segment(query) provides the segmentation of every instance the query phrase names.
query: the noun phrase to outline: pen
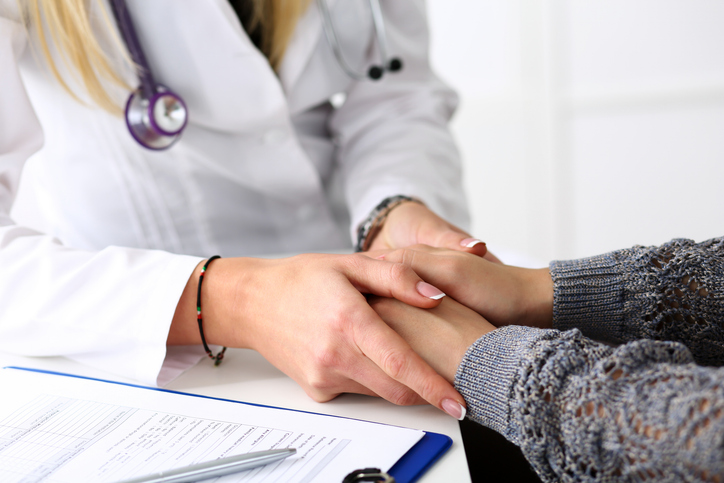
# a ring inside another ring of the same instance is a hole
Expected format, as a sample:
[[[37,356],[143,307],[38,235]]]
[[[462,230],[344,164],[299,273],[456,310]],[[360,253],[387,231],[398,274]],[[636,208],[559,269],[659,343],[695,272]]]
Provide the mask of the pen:
[[[265,465],[282,460],[296,453],[296,448],[282,449],[254,452],[215,460],[157,473],[122,481],[121,483],[189,483],[242,471]]]

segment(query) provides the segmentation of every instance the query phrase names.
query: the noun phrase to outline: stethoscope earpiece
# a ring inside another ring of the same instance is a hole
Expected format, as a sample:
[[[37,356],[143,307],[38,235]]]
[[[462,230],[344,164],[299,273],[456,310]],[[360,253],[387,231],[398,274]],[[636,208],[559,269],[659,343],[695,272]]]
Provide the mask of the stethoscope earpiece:
[[[377,42],[380,55],[383,61],[382,65],[371,65],[367,71],[366,75],[356,72],[344,59],[331,16],[326,0],[315,0],[322,15],[322,22],[326,38],[339,65],[348,76],[356,80],[361,80],[365,79],[378,80],[382,78],[385,72],[397,72],[401,70],[403,65],[401,60],[397,58],[388,59],[388,52],[385,32],[383,15],[379,4],[379,0],[368,0],[370,5]]]
[[[389,61],[387,70],[391,72],[397,72],[401,70],[403,66],[402,60],[398,58],[394,58]]]
[[[368,70],[368,77],[373,80],[378,80],[382,77],[384,73],[384,69],[381,67],[376,65],[372,65]]]

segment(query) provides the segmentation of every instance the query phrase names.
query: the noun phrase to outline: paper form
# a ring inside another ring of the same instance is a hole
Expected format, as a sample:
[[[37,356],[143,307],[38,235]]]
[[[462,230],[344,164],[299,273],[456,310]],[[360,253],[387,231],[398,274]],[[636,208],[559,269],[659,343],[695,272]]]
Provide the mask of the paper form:
[[[340,482],[344,476],[355,469],[372,466],[387,470],[424,435],[421,431],[342,418],[201,398],[83,379],[4,368],[0,373],[0,385],[3,395],[0,399],[0,482],[112,482],[247,452],[289,447],[297,448],[297,454],[280,462],[220,478],[217,482]]]

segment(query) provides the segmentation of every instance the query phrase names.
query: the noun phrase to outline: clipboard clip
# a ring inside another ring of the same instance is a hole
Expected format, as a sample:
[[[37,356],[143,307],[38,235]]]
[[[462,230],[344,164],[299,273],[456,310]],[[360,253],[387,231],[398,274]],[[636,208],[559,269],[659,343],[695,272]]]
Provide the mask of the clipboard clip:
[[[347,475],[344,479],[342,483],[374,482],[389,483],[395,483],[395,478],[377,468],[366,468],[362,469],[356,470]]]

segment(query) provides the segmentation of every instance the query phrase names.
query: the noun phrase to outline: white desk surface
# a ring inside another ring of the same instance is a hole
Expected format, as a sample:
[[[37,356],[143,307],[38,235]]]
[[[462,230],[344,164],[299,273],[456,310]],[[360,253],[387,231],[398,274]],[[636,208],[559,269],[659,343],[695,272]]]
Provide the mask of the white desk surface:
[[[462,439],[457,421],[431,406],[396,406],[382,399],[358,395],[343,395],[328,403],[316,403],[292,380],[270,364],[255,351],[241,349],[228,349],[222,365],[215,368],[210,360],[205,359],[166,386],[167,389],[241,401],[336,415],[390,424],[446,434],[452,438],[453,444],[446,454],[418,481],[422,483],[447,482],[470,482]],[[59,357],[39,358],[23,357],[0,353],[0,367],[14,365],[55,371],[124,382],[135,382]]]

